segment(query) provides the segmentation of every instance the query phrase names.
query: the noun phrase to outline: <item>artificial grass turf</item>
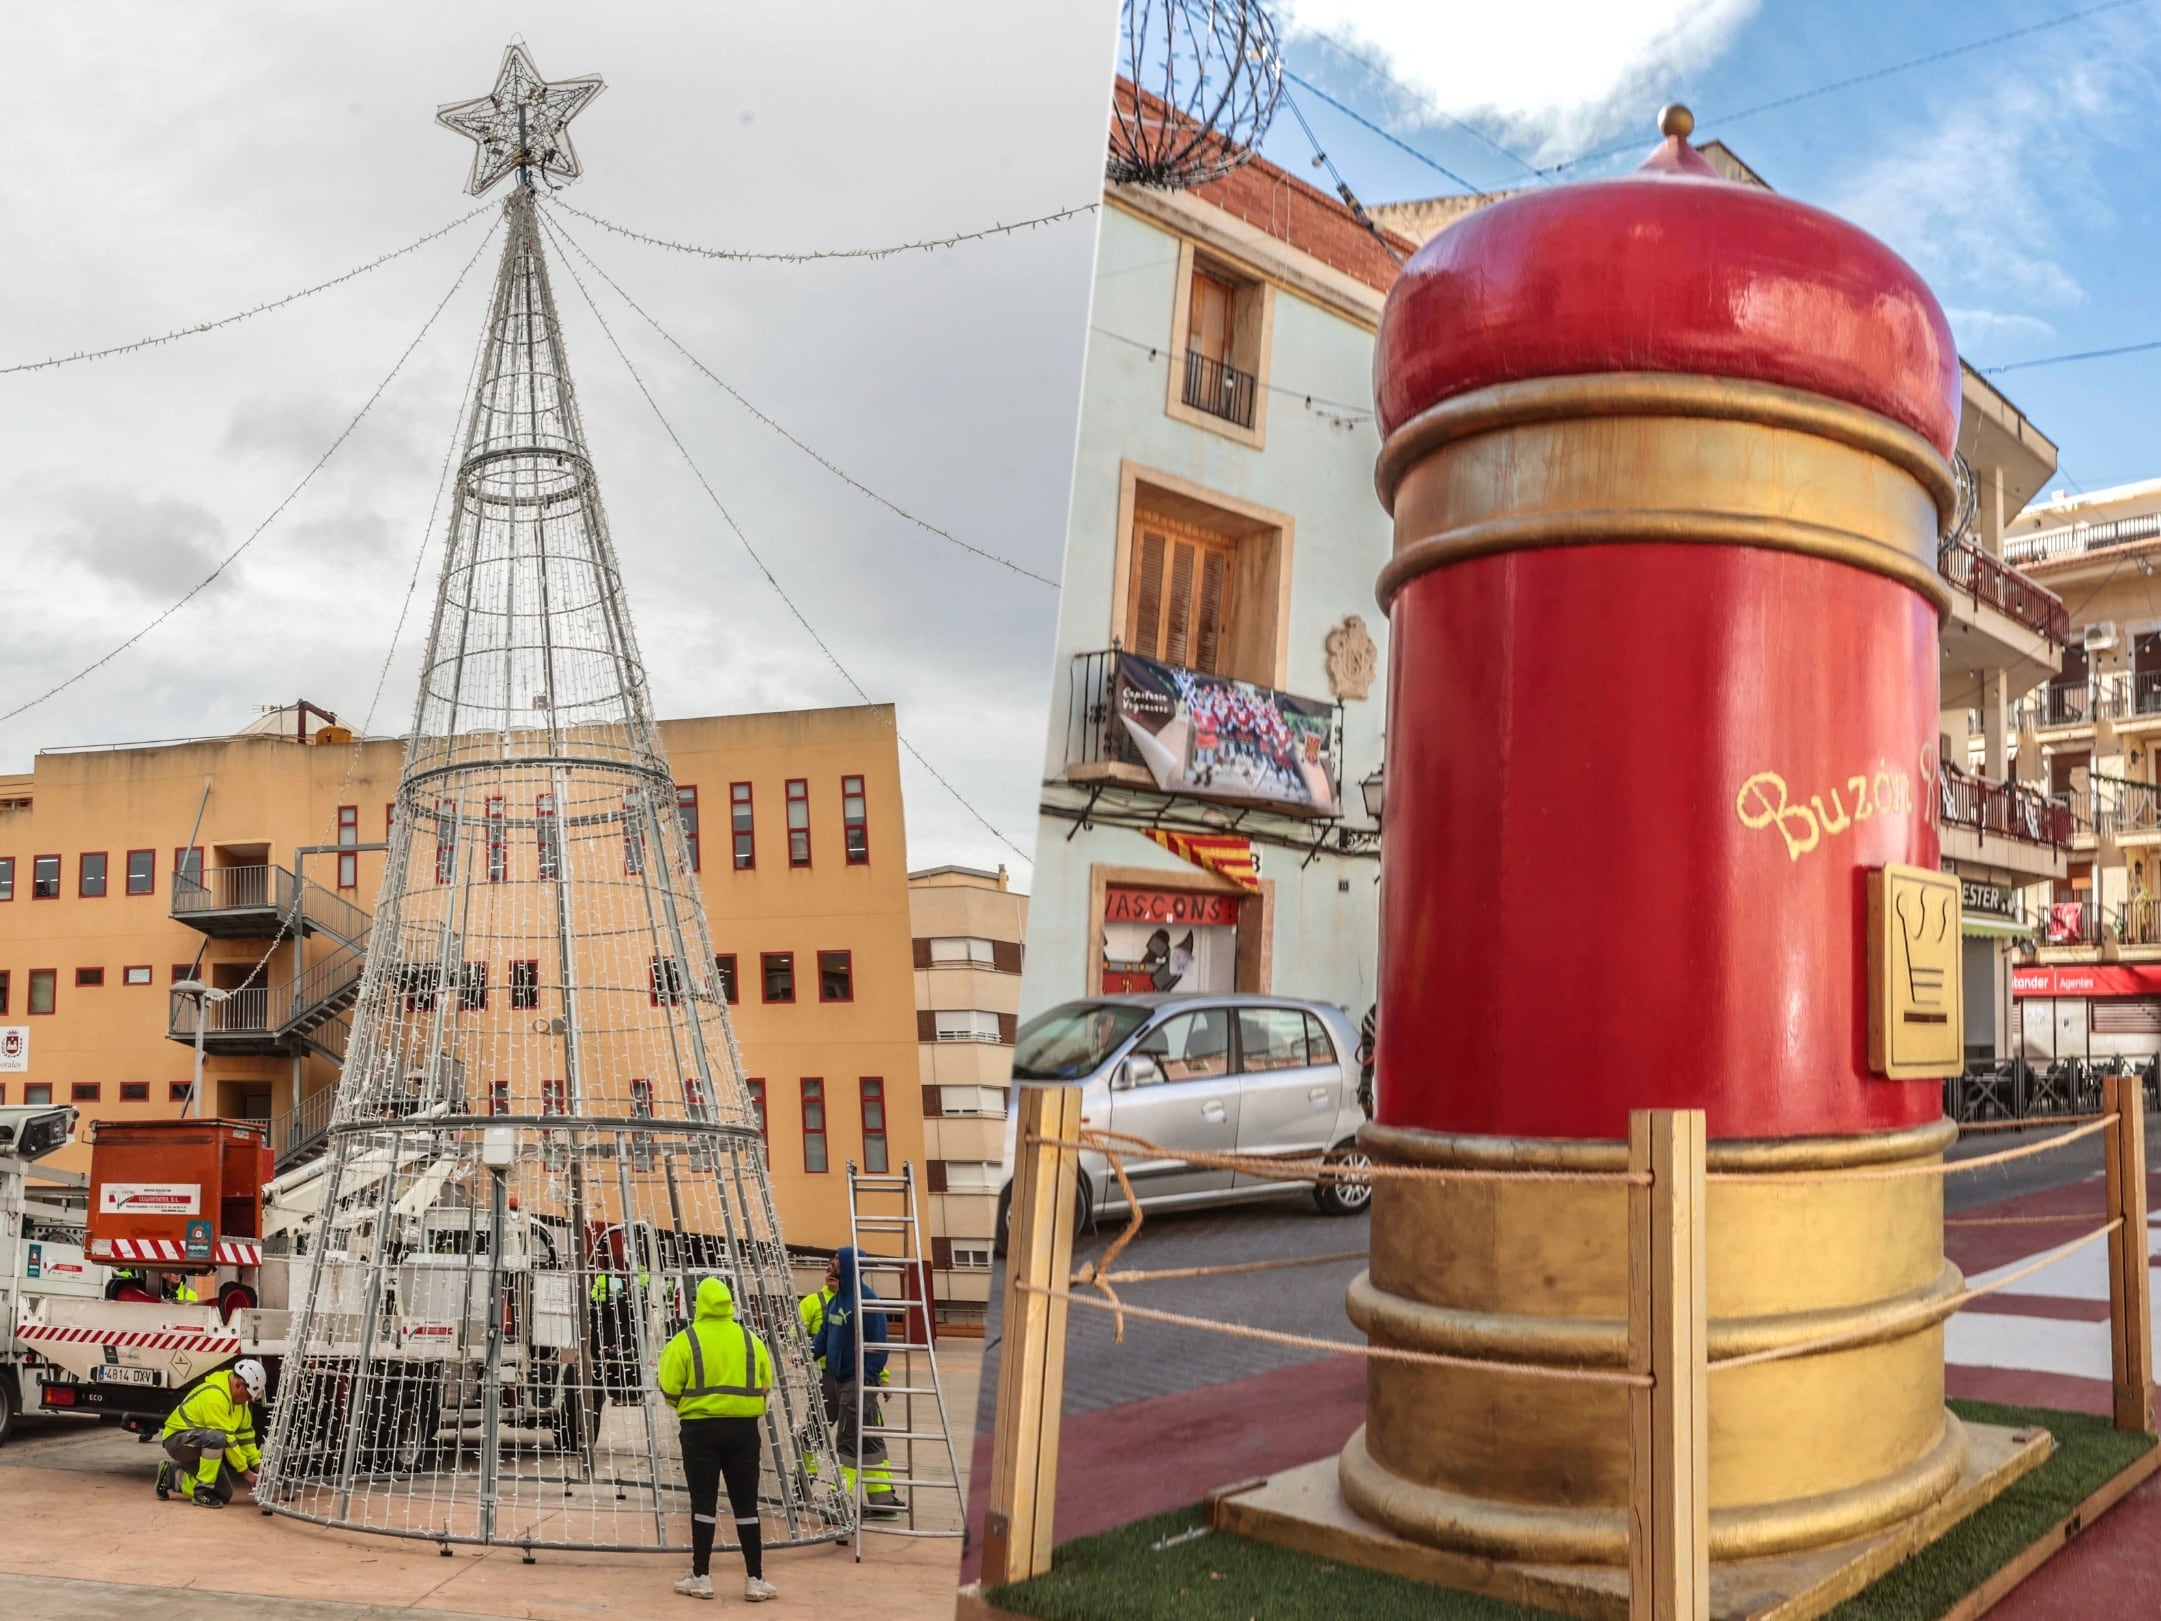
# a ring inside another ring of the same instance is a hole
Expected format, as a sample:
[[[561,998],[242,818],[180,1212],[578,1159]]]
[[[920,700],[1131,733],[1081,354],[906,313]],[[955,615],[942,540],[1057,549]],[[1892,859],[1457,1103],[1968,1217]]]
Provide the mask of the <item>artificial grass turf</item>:
[[[1443,1589],[1218,1533],[1182,1537],[1203,1525],[1203,1509],[1193,1506],[1060,1546],[1050,1574],[986,1593],[993,1607],[1042,1621],[1272,1621],[1351,1614],[1368,1621],[1546,1621],[1551,1613]],[[2049,1460],[1933,1544],[1830,1613],[1831,1621],[1933,1621],[2068,1515],[2083,1500],[2155,1444],[2153,1437],[2120,1434],[2105,1418],[1955,1400],[1949,1405],[1965,1420],[2017,1429],[2048,1427],[2057,1444]]]

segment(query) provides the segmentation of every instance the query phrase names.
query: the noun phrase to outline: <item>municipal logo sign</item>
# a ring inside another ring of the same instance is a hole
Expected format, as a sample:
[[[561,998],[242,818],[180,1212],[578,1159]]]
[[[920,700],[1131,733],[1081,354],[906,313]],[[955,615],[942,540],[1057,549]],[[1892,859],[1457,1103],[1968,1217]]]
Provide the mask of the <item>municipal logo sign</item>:
[[[30,1030],[27,1026],[0,1026],[0,1072],[27,1072],[29,1066]]]

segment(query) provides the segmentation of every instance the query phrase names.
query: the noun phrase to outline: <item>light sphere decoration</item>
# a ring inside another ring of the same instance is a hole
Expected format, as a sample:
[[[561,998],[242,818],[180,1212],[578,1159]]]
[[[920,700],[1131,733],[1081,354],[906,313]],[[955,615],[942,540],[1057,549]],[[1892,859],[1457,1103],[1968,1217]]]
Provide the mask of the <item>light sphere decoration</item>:
[[[1110,181],[1182,191],[1222,177],[1248,162],[1269,127],[1280,92],[1280,64],[1274,22],[1254,0],[1125,0],[1121,44],[1121,85],[1115,98],[1106,173]]]

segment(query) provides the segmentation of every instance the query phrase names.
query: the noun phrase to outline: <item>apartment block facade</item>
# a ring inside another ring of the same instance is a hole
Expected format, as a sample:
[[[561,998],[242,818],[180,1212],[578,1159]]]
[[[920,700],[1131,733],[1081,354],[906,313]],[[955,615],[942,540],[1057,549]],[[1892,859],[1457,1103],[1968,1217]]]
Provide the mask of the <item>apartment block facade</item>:
[[[74,1103],[87,1119],[173,1116],[191,1086],[198,999],[172,987],[196,981],[225,994],[204,1004],[202,1113],[267,1120],[283,1164],[316,1150],[326,1127],[405,752],[401,739],[354,739],[321,711],[296,704],[232,736],[163,744],[45,750],[27,773],[0,778],[0,1101]],[[832,1249],[849,1238],[845,1165],[879,1170],[925,1159],[902,798],[891,708],[868,706],[661,722],[750,1090],[767,1132],[778,1209],[791,1244]],[[460,992],[529,1006],[517,963],[481,964]],[[81,1170],[88,1151],[78,1144],[54,1161]]]

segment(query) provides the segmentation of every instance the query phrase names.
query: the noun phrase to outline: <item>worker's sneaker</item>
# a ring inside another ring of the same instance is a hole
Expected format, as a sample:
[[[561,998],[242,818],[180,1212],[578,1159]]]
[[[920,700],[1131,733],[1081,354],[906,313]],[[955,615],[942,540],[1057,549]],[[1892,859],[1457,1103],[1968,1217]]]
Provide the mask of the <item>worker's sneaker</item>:
[[[872,1491],[865,1496],[865,1512],[873,1517],[886,1518],[896,1517],[906,1510],[907,1504],[893,1489],[888,1488],[881,1491]]]
[[[744,1597],[746,1602],[761,1602],[777,1598],[777,1587],[760,1577],[748,1577],[745,1582]]]
[[[208,1485],[198,1485],[192,1495],[192,1500],[196,1505],[211,1508],[221,1508],[225,1506],[225,1501],[214,1488]]]
[[[710,1576],[692,1573],[679,1580],[674,1586],[674,1591],[682,1595],[710,1600],[716,1597]]]
[[[154,1486],[156,1497],[161,1501],[169,1500],[171,1493],[171,1464],[167,1462],[160,1462],[157,1468]]]

